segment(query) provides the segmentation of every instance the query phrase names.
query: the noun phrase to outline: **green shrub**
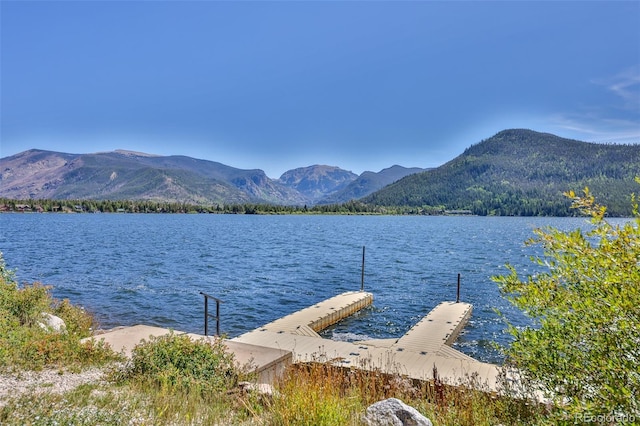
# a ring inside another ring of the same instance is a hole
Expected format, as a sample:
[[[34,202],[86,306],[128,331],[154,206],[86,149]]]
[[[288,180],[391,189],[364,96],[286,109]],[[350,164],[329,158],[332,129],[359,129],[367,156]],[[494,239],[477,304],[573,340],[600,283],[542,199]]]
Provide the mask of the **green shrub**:
[[[508,362],[523,372],[524,377],[532,387],[539,386],[556,404],[560,421],[589,421],[586,419],[602,419],[606,422],[637,420],[640,416],[638,360],[640,356],[640,217],[635,197],[631,200],[636,219],[617,226],[605,221],[606,208],[597,204],[586,188],[582,198],[572,192],[566,193],[574,202],[574,206],[592,217],[592,229],[584,233],[580,230],[565,232],[552,228],[535,231],[537,236],[528,243],[541,245],[544,250],[544,258],[533,259],[540,265],[546,266],[549,270],[522,279],[514,268],[509,266],[510,275],[495,277],[503,294],[515,305],[535,320],[535,327],[520,328],[510,325],[514,341],[506,351]]]
[[[49,288],[37,283],[19,289],[15,282],[7,282],[1,277],[1,287],[0,305],[3,312],[3,316],[15,326],[32,326],[37,324],[41,319],[42,313],[49,311],[49,303],[48,294]]]
[[[39,283],[19,287],[15,281],[13,272],[8,270],[0,252],[0,369],[14,368],[37,370],[47,367],[72,367],[100,364],[118,357],[101,342],[80,343],[80,339],[90,336],[94,320],[92,316],[83,309],[73,305],[67,300],[60,301],[53,298],[50,293],[50,288]],[[65,321],[66,330],[62,332],[53,332],[42,325],[44,312],[61,317]]]
[[[63,301],[54,300],[52,304],[53,314],[61,318],[65,321],[66,329],[67,333],[71,333],[81,339],[87,337],[91,336],[92,329],[95,327],[95,320],[93,316],[88,313],[82,308],[71,304],[68,299],[61,300]]]
[[[227,351],[221,339],[216,339],[211,342],[204,340],[194,340],[186,335],[177,335],[172,332],[167,335],[155,337],[143,341],[133,349],[131,361],[127,365],[118,375],[117,379],[131,382],[134,381],[164,389],[179,390],[190,392],[214,393],[226,391],[237,384],[239,374],[234,363],[234,355]]]
[[[0,281],[3,282],[10,283],[14,283],[15,281],[15,272],[12,270],[7,269],[3,254],[0,251]]]

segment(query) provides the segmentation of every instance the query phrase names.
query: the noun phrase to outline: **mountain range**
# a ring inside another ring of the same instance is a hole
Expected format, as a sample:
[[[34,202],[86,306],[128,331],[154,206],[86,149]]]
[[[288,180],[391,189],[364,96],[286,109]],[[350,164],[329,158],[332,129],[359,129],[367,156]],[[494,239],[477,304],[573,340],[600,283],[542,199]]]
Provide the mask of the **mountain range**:
[[[241,170],[220,163],[183,156],[159,156],[120,150],[112,152],[88,154],[70,154],[32,149],[0,160],[0,197],[15,199],[73,199],[114,200],[123,199],[179,202],[204,205],[255,203],[297,206],[335,204],[358,200],[361,205],[382,207],[405,206],[416,212],[440,213],[455,210],[481,215],[571,215],[568,201],[562,192],[589,187],[599,202],[608,206],[612,215],[631,215],[630,193],[637,193],[639,188],[634,179],[640,175],[640,145],[623,145],[588,143],[524,129],[509,129],[470,146],[462,154],[439,167],[431,169],[407,168],[396,165],[378,172],[365,172],[360,175],[332,166],[316,165],[287,171],[278,179],[269,179],[262,170]]]
[[[393,166],[378,173],[366,172],[360,176],[334,166],[315,165],[287,171],[278,179],[270,179],[261,169],[247,170],[234,168],[217,162],[182,156],[160,156],[124,150],[109,152],[85,154],[74,154],[33,149],[0,159],[0,197],[15,199],[121,199],[178,202],[194,204],[220,204],[263,203],[289,205],[301,205],[348,201],[353,195],[365,196],[404,176],[425,170]]]

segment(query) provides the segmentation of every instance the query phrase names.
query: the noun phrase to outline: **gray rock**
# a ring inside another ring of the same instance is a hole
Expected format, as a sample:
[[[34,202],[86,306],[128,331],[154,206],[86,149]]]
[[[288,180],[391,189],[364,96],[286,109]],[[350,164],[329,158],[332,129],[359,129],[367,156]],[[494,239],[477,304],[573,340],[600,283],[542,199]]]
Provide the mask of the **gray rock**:
[[[377,402],[368,407],[365,415],[363,419],[364,423],[369,426],[433,426],[431,421],[420,413],[414,408],[405,404],[401,401],[395,398],[392,398]]]
[[[47,313],[42,313],[42,322],[38,322],[39,326],[46,330],[53,332],[58,332],[58,333],[66,331],[66,325],[63,319],[51,314]]]
[[[276,393],[272,386],[270,384],[262,383],[254,383],[245,381],[238,383],[238,386],[242,392],[251,393],[255,393],[261,396],[269,397],[273,397]]]

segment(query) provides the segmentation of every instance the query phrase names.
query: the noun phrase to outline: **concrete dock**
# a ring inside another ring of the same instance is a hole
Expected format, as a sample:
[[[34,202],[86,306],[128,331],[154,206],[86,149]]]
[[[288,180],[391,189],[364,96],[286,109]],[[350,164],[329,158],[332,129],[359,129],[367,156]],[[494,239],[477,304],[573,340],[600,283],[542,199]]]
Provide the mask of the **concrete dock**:
[[[418,380],[432,380],[435,368],[440,379],[449,384],[469,383],[471,377],[487,391],[497,391],[500,367],[477,361],[451,347],[471,315],[472,306],[466,303],[448,302],[441,303],[424,317],[402,337],[393,339],[377,339],[355,342],[342,342],[321,338],[318,332],[372,304],[373,294],[365,292],[346,292],[281,318],[249,332],[225,341],[228,349],[235,354],[239,366],[251,364],[257,374],[259,382],[270,382],[291,363],[302,362],[327,362],[346,367],[363,369],[401,375]],[[115,350],[130,356],[131,350],[140,340],[169,333],[167,329],[139,325],[120,329],[93,337],[105,341]],[[206,338],[196,334],[188,334],[192,339]]]
[[[283,373],[287,366],[292,363],[292,355],[290,351],[277,348],[260,347],[247,343],[225,340],[224,343],[228,350],[233,353],[237,367],[255,373],[257,382],[262,383],[272,383],[275,378]],[[135,347],[144,340],[148,340],[152,337],[159,337],[173,333],[181,335],[185,334],[195,340],[204,339],[210,342],[218,337],[192,334],[146,325],[138,325],[129,327],[120,327],[102,334],[83,339],[83,341],[94,339],[98,341],[103,341],[115,351],[121,353],[125,356],[130,358]]]

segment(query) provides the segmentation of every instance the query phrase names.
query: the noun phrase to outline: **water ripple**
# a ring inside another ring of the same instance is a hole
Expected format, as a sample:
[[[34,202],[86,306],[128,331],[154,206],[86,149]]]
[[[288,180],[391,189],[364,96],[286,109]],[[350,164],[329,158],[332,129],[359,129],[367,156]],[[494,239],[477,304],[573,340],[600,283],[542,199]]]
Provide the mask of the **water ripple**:
[[[509,344],[504,323],[495,312],[495,307],[516,324],[526,324],[527,319],[500,296],[491,276],[507,272],[503,265],[508,262],[525,272],[536,270],[529,260],[535,249],[522,244],[531,237],[533,228],[549,225],[567,229],[587,225],[583,219],[438,217],[181,215],[127,215],[1,214],[0,219],[0,248],[10,269],[16,269],[19,282],[40,281],[54,287],[54,295],[85,306],[95,313],[103,328],[142,323],[195,332],[203,332],[203,291],[221,299],[222,331],[232,337],[339,293],[360,288],[362,246],[366,246],[365,289],[374,293],[374,305],[325,331],[324,336],[340,339],[399,337],[442,300],[456,300],[457,273],[462,273],[462,299],[474,304],[474,316],[457,343],[458,349],[482,360],[493,361],[501,357],[492,343]]]

